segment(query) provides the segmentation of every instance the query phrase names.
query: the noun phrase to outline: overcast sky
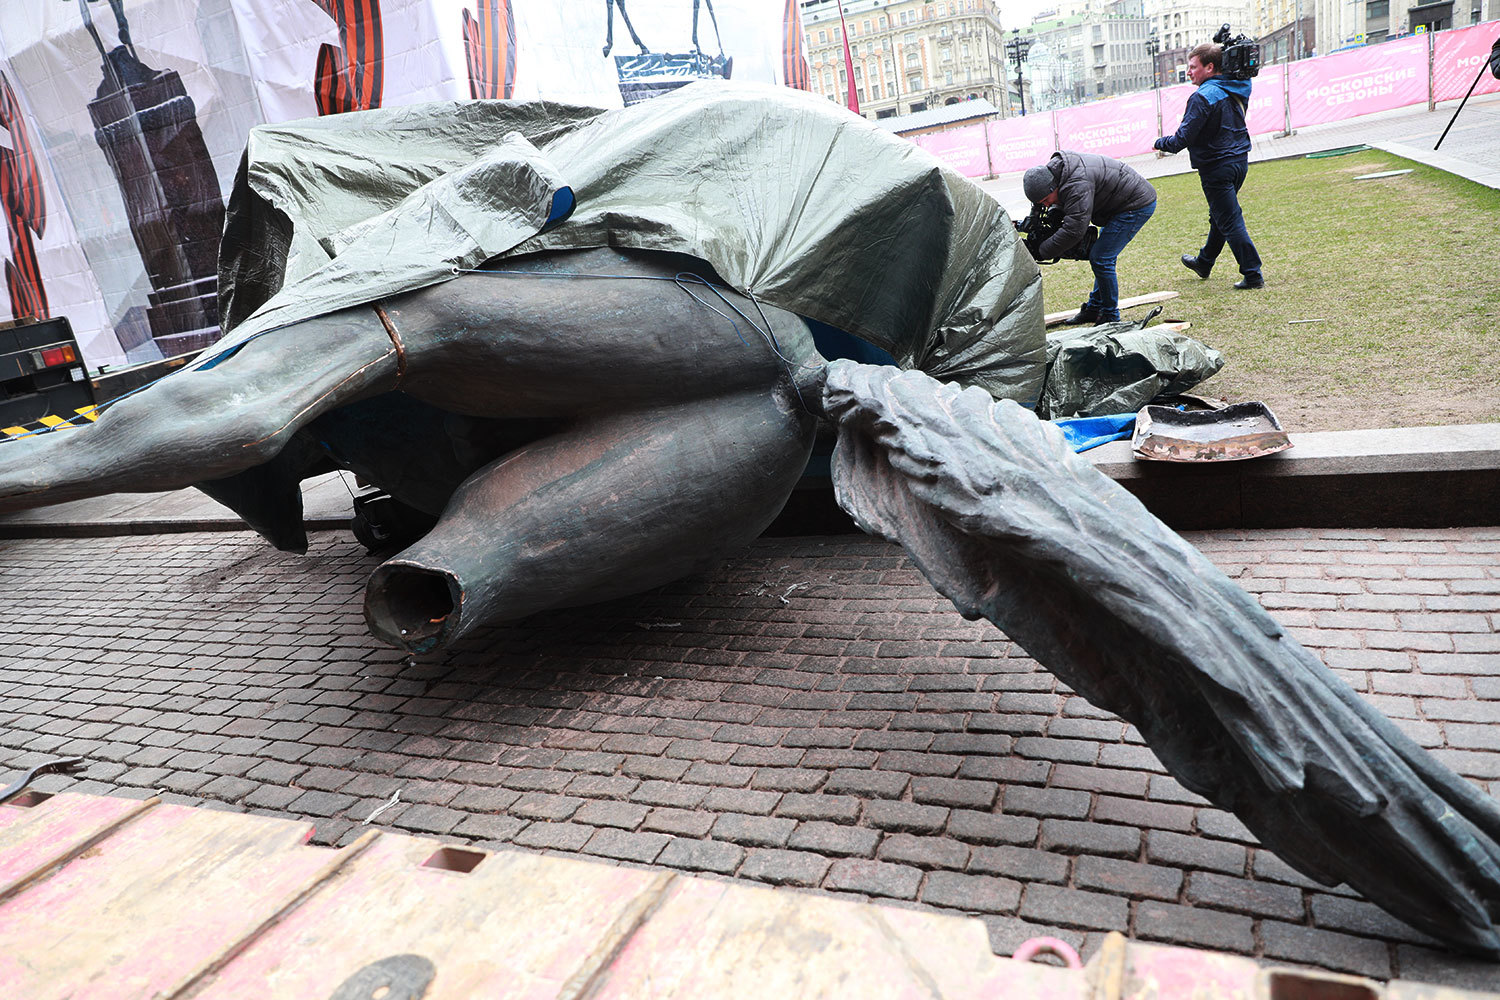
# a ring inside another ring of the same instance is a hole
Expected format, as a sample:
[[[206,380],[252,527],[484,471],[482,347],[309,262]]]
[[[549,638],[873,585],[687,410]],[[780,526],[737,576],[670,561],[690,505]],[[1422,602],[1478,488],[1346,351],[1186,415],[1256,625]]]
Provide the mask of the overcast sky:
[[[1025,27],[1030,24],[1034,15],[1042,10],[1055,9],[1059,6],[1056,0],[1000,0],[999,6],[1002,23],[1007,31],[1013,27]]]

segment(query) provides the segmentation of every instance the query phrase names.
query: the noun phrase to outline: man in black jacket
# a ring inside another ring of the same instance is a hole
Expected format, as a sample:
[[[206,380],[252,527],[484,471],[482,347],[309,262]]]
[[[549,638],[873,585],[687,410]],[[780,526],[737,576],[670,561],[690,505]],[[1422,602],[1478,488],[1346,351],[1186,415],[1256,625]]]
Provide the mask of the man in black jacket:
[[[1188,77],[1199,87],[1188,99],[1181,123],[1174,135],[1159,137],[1153,147],[1170,154],[1188,148],[1192,167],[1197,170],[1209,209],[1210,229],[1204,244],[1197,255],[1182,255],[1182,263],[1205,280],[1227,241],[1243,278],[1232,286],[1237,289],[1261,288],[1264,284],[1260,259],[1246,227],[1237,195],[1246,178],[1251,144],[1245,117],[1251,90],[1250,80],[1236,80],[1221,76],[1222,47],[1213,43],[1203,43],[1191,50],[1187,63]]]
[[[1090,296],[1070,322],[1076,324],[1119,321],[1116,263],[1118,255],[1156,210],[1156,191],[1143,176],[1123,162],[1101,155],[1063,150],[1054,153],[1045,165],[1029,168],[1023,176],[1023,189],[1029,201],[1044,208],[1056,203],[1063,211],[1063,221],[1055,232],[1038,246],[1038,259],[1054,259],[1082,241],[1091,223],[1099,225],[1101,231],[1088,257],[1096,280]]]

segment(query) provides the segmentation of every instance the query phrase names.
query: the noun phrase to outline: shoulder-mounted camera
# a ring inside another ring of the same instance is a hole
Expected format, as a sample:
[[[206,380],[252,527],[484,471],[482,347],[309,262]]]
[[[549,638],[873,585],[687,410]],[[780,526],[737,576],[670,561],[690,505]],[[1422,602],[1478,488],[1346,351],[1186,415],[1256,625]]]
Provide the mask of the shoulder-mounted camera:
[[[1220,74],[1228,78],[1238,80],[1246,80],[1257,76],[1260,64],[1260,48],[1257,42],[1243,34],[1232,36],[1230,24],[1224,23],[1211,40],[1222,47]]]
[[[1013,220],[1016,228],[1023,238],[1023,244],[1038,264],[1056,263],[1059,259],[1089,260],[1092,248],[1100,233],[1100,228],[1091,224],[1077,243],[1054,258],[1044,259],[1040,256],[1040,246],[1060,228],[1064,218],[1064,212],[1060,205],[1054,204],[1047,207],[1033,205],[1031,212],[1025,220]]]

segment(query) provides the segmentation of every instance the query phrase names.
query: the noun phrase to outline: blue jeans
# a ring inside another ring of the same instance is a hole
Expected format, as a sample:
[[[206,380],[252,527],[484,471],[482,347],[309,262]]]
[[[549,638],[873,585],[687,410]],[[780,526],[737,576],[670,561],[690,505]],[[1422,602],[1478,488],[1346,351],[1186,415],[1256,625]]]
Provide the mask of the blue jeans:
[[[1089,261],[1095,277],[1094,287],[1083,308],[1096,313],[1098,323],[1118,321],[1120,317],[1118,306],[1118,285],[1116,263],[1118,255],[1155,212],[1156,205],[1155,201],[1141,208],[1121,213],[1111,218],[1101,226],[1101,231],[1091,251]]]
[[[1198,255],[1200,261],[1211,266],[1227,241],[1242,275],[1253,278],[1260,278],[1261,260],[1246,228],[1237,195],[1245,180],[1248,169],[1248,162],[1230,162],[1199,170],[1200,183],[1209,207],[1210,227],[1206,240]]]

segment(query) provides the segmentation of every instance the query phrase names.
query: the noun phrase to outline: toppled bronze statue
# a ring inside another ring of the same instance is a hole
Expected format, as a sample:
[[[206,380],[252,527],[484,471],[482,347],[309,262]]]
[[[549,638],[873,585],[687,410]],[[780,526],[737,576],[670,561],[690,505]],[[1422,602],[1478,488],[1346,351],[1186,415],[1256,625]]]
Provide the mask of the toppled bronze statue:
[[[375,570],[365,603],[373,632],[414,653],[438,648],[475,624],[650,588],[754,537],[783,505],[805,462],[817,420],[837,427],[836,498],[867,531],[901,542],[928,579],[968,617],[986,616],[1078,693],[1132,723],[1182,784],[1232,812],[1291,865],[1324,884],[1347,883],[1410,924],[1461,949],[1500,957],[1500,809],[1429,756],[1289,637],[1258,604],[1033,415],[1044,354],[1037,271],[995,202],[909,146],[812,97],[765,89],[700,85],[618,112],[488,103],[378,112],[255,131],[237,180],[221,261],[227,340],[188,369],[113,407],[91,428],[0,445],[0,510],[111,492],[198,484],[282,548],[304,547],[298,482],[329,465],[353,470],[439,520],[431,533]],[[827,322],[887,348],[906,369],[821,359],[801,317]]]

